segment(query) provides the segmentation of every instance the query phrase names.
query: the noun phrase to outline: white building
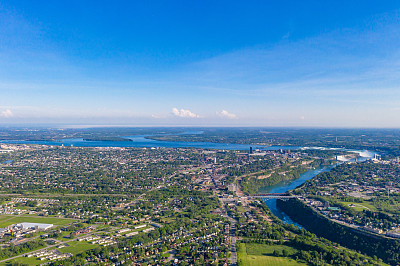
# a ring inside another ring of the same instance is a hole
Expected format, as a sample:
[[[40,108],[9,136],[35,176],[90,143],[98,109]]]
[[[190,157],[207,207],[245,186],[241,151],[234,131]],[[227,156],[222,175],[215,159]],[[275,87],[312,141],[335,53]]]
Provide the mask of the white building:
[[[23,222],[25,223],[21,223],[17,225],[23,228],[21,229],[33,229],[46,230],[54,226],[53,224],[34,223],[33,223]]]

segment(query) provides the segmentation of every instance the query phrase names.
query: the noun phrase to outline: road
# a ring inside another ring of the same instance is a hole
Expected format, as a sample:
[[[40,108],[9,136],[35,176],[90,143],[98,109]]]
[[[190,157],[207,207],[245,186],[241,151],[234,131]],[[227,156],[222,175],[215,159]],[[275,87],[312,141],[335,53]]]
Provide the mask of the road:
[[[231,223],[230,235],[231,241],[231,251],[232,255],[230,259],[231,263],[231,265],[237,265],[237,258],[236,241],[235,231],[236,229],[236,220],[232,218]]]
[[[70,242],[75,240],[76,242],[76,239],[70,239],[72,240],[63,241],[65,242],[54,244],[56,245],[47,246],[43,248],[29,252],[22,254],[9,258],[5,259],[0,261],[0,263],[4,262],[17,258],[25,256],[29,254],[44,250],[48,249],[52,247],[55,247],[61,244]],[[132,200],[131,204],[135,204],[136,203],[144,196],[149,192],[154,190],[159,189],[163,186],[161,185],[162,186],[158,186],[142,194],[133,201]],[[101,195],[122,195],[120,194],[96,194],[96,196]],[[168,180],[177,174],[175,173],[168,177]],[[95,232],[91,232],[93,233],[87,234],[87,236],[92,234]],[[81,195],[79,194],[73,194],[76,195]],[[10,217],[12,218],[16,217],[14,216],[15,217]],[[15,195],[17,194],[12,194]]]
[[[225,217],[230,221],[230,230],[229,234],[231,245],[231,250],[232,256],[228,259],[230,259],[231,265],[237,265],[237,258],[236,241],[236,237],[235,233],[237,221],[233,218],[227,214],[227,210],[225,202],[220,198],[219,199],[223,207],[223,209],[222,209]]]

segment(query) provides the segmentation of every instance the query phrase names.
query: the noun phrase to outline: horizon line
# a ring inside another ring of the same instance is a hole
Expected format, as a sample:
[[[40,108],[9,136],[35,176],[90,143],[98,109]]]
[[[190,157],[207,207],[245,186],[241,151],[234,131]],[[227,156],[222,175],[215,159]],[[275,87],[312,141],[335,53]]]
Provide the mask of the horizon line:
[[[122,124],[115,125],[109,124],[84,124],[52,123],[15,123],[11,124],[6,124],[0,125],[0,128],[19,128],[23,127],[30,128],[57,128],[61,129],[65,128],[70,129],[74,129],[107,128],[256,128],[287,129],[381,129],[400,130],[400,127],[380,127],[358,126],[351,127],[345,126],[289,126],[291,125],[283,126],[277,126],[271,125],[267,126],[263,125],[178,125],[150,125],[142,124],[138,125]]]

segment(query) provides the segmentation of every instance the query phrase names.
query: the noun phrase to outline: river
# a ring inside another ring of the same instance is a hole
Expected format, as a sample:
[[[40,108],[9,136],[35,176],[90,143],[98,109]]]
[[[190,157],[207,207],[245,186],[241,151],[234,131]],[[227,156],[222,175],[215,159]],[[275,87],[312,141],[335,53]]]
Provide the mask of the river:
[[[321,166],[315,169],[312,169],[301,174],[299,178],[294,180],[284,181],[272,186],[267,186],[260,189],[259,193],[284,193],[294,189],[306,182],[307,180],[311,179],[321,173],[330,170],[340,164],[334,164],[336,165],[325,166]],[[269,199],[264,201],[269,208],[273,214],[283,221],[287,223],[297,225],[295,226],[302,227],[297,223],[293,222],[288,215],[287,215],[281,210],[277,207],[276,203],[277,199]],[[366,157],[358,157],[356,161],[364,161],[369,159],[373,157],[374,153],[370,152],[359,152]],[[350,160],[355,162],[355,158]]]
[[[302,184],[308,180],[325,171],[328,171],[335,167],[335,165],[331,166],[323,166],[316,169],[310,170],[300,175],[298,179],[288,181],[284,181],[272,186],[268,186],[260,189],[259,193],[284,193],[294,189]],[[266,204],[273,214],[277,217],[283,221],[287,223],[296,225],[296,226],[300,227],[302,226],[292,221],[288,215],[287,215],[281,210],[277,207],[276,203],[277,199],[267,199],[269,200],[264,200]]]
[[[282,149],[286,150],[291,149],[299,149],[302,147],[286,146],[271,146],[251,145],[245,144],[223,143],[201,142],[182,142],[154,140],[146,138],[154,135],[137,135],[133,136],[124,136],[123,138],[129,139],[132,141],[90,141],[80,138],[63,139],[55,141],[37,141],[15,140],[1,140],[0,143],[21,144],[36,144],[40,145],[63,146],[88,147],[126,147],[149,148],[200,148],[207,149],[230,150],[249,150],[250,148],[264,150],[277,150]]]
[[[250,148],[262,150],[290,150],[307,149],[330,150],[338,150],[359,153],[361,157],[357,158],[358,161],[366,160],[372,158],[375,154],[375,152],[351,150],[335,148],[311,147],[279,146],[267,146],[240,144],[228,143],[194,142],[183,142],[165,141],[149,139],[148,137],[154,135],[137,135],[133,136],[124,136],[123,138],[129,139],[132,141],[90,141],[80,138],[64,139],[56,141],[32,141],[2,140],[0,143],[27,144],[34,144],[56,146],[94,147],[126,147],[149,148],[198,148],[224,150],[249,150]],[[260,192],[282,193],[293,189],[322,172],[331,170],[335,166],[325,166],[308,171],[302,174],[299,179],[282,182],[276,185],[262,188]],[[282,211],[277,208],[275,199],[266,200],[266,203],[274,215],[286,222],[301,226],[296,224]],[[180,134],[200,134],[203,132],[199,131],[197,132],[185,132]]]

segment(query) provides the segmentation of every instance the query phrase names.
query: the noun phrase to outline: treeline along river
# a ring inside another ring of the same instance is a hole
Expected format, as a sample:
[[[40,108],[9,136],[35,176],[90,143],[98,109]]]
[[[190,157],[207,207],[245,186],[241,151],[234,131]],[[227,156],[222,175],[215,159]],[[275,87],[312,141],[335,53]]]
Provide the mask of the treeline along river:
[[[134,136],[122,137],[131,141],[118,141],[118,139],[113,141],[105,140],[89,140],[80,138],[72,139],[65,139],[57,141],[24,141],[14,140],[0,141],[0,143],[29,144],[33,144],[57,146],[97,147],[117,147],[160,148],[196,148],[226,150],[249,150],[250,148],[264,150],[277,150],[281,149],[285,150],[308,149],[325,149],[317,147],[313,148],[305,147],[281,146],[264,146],[240,144],[228,143],[194,142],[181,142],[154,140],[147,138],[149,135],[142,135],[138,136]],[[316,232],[314,229],[317,224],[321,225],[321,222],[315,223],[313,221],[302,219],[295,215],[299,209],[293,209],[289,204],[296,204],[292,201],[288,201],[287,204],[277,204],[277,200],[272,199],[265,202],[273,214],[282,220],[310,230]],[[293,189],[301,185],[306,181],[314,177],[320,173],[331,169],[336,166],[323,166],[306,172],[300,175],[298,179],[279,183],[273,186],[263,188],[260,192],[283,193]],[[374,156],[374,152],[364,151],[352,151],[359,152],[362,157],[357,158],[358,161],[366,160]],[[362,252],[374,255],[380,252],[381,248],[375,249],[378,251],[372,252],[372,246]],[[385,257],[395,258],[386,253],[393,251],[389,248],[382,249],[381,255],[386,250]],[[334,226],[330,225],[329,230],[337,230]],[[382,241],[381,247],[388,247]],[[360,238],[358,235],[354,235],[355,239]],[[357,249],[359,246],[348,246]],[[324,236],[323,232],[318,232],[318,234]],[[294,222],[289,216],[295,217]],[[345,152],[350,150],[341,149]],[[306,213],[312,214],[304,211],[303,214]],[[332,240],[336,242],[336,239],[330,239]]]
[[[285,222],[294,224],[320,236],[349,248],[371,256],[375,256],[392,265],[400,265],[400,240],[390,239],[373,235],[336,223],[317,213],[298,199],[280,200],[270,199],[265,201],[273,214]],[[277,185],[263,188],[260,192],[281,193],[287,192],[300,186],[306,181],[325,171],[329,171],[337,165],[332,166],[323,166],[317,169],[308,171],[302,174],[299,179],[288,182],[283,182]],[[367,156],[361,160],[369,159]]]
[[[2,140],[0,143],[29,144],[34,144],[56,146],[96,147],[126,147],[149,148],[198,148],[207,149],[230,150],[249,150],[250,148],[264,150],[277,150],[320,149],[325,149],[320,147],[305,147],[283,146],[267,146],[226,143],[198,142],[179,142],[171,141],[155,140],[148,138],[155,135],[136,135],[134,136],[122,136],[118,138],[121,138],[129,139],[131,141],[118,141],[117,137],[115,141],[105,140],[90,140],[81,138],[65,139],[54,141],[37,141],[15,140]],[[261,192],[283,193],[293,189],[322,172],[331,170],[332,166],[324,166],[317,169],[308,171],[302,174],[298,179],[287,182],[282,182],[273,186],[263,188]],[[276,200],[270,200],[266,202],[268,206],[275,215],[286,222],[293,223],[287,215],[276,207]],[[359,157],[358,160],[365,160],[373,157],[375,153],[367,151],[361,151],[351,150],[358,153],[363,157]],[[202,131],[188,131],[180,134],[202,134]],[[334,149],[337,150],[350,151],[350,150],[340,149]]]
[[[357,250],[370,256],[375,256],[392,265],[399,265],[400,259],[400,241],[372,235],[337,223],[330,220],[318,213],[317,213],[298,199],[291,199],[286,201],[280,200],[277,201],[277,206],[293,219],[295,221],[303,225],[304,228],[317,235],[342,245],[351,249]]]

